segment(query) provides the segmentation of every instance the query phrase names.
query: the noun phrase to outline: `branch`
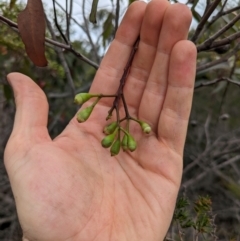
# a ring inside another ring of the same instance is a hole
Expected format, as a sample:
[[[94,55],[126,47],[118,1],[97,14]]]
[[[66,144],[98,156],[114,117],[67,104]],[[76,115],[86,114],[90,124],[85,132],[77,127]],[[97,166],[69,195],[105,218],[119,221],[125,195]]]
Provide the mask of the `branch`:
[[[128,108],[126,104],[124,95],[123,90],[123,89],[125,85],[126,79],[129,73],[133,59],[137,50],[139,45],[140,37],[138,37],[134,44],[128,60],[124,69],[123,75],[122,76],[120,80],[120,83],[118,88],[117,93],[112,106],[110,110],[108,111],[108,115],[107,119],[111,118],[114,109],[115,110],[116,110],[118,124],[120,123],[119,112],[119,107],[121,98],[122,99],[126,116],[125,118],[128,119],[132,119],[130,115],[129,116]]]
[[[227,54],[223,57],[219,59],[213,61],[209,63],[203,64],[197,67],[197,73],[201,71],[216,65],[227,61],[231,56],[235,55],[235,54],[240,48],[240,41],[233,49],[232,51]]]
[[[224,11],[223,14],[224,15],[231,13],[240,9],[240,6],[237,6],[237,7]]]
[[[230,164],[235,163],[235,162],[240,160],[240,155],[237,155],[224,162],[218,165],[217,168],[218,169],[225,167]]]
[[[200,162],[198,162],[197,165],[202,169],[201,173],[197,176],[193,176],[195,177],[191,179],[186,181],[183,185],[186,188],[190,187],[188,186],[193,186],[196,182],[200,182],[206,175],[212,172],[212,173],[221,178],[229,183],[233,183],[234,185],[234,181],[228,176],[223,173],[219,170],[221,167],[226,166],[222,164],[218,165],[214,165],[213,163],[213,166],[209,167],[203,166],[205,165]],[[239,160],[239,156],[238,158],[229,160],[228,164],[235,162]]]
[[[70,5],[69,16],[68,14],[69,18],[69,22],[71,25],[70,20],[71,19],[72,19],[73,5],[73,0],[70,0]]]
[[[98,64],[100,61],[100,59],[98,55],[98,50],[97,52],[96,46],[93,42],[92,38],[90,34],[88,25],[88,21],[85,16],[85,9],[84,4],[85,6],[85,0],[84,0],[82,4],[82,9],[84,21],[84,25],[86,26],[83,26],[80,24],[78,22],[72,15],[71,11],[70,13],[71,13],[69,17],[74,23],[84,31],[88,38],[90,44],[94,53],[95,60]],[[57,6],[64,12],[65,12],[65,10],[56,0],[55,2]],[[72,5],[70,7],[70,11],[72,9]],[[72,1],[72,0],[71,1],[70,3],[72,4]],[[98,42],[97,40],[96,42]]]
[[[116,0],[116,6],[115,21],[115,30],[114,35],[115,37],[118,27],[119,23],[119,19],[120,5],[120,0]]]
[[[79,58],[83,61],[87,63],[96,69],[98,69],[98,64],[92,61],[80,53],[75,50],[71,45],[67,45],[53,40],[48,38],[45,38],[45,41],[50,44],[61,48],[65,50],[70,52]],[[19,32],[18,29],[18,25],[14,22],[1,15],[0,16],[0,21],[10,26],[14,31]]]
[[[65,42],[65,43],[69,45],[69,39],[67,39],[65,35],[63,33],[60,26],[59,25],[57,19],[57,15],[56,11],[55,0],[53,0],[53,4],[54,16],[54,21],[57,28],[60,34]],[[67,13],[66,14],[67,16]]]
[[[204,47],[209,49],[215,39],[216,39],[220,36],[235,24],[240,18],[240,14],[239,14],[226,25],[216,33],[205,41],[202,45],[204,45],[206,46]]]
[[[213,157],[212,154],[211,154],[211,158],[214,159],[218,159],[219,161],[219,157],[225,155],[226,151],[225,148],[229,146],[229,150],[230,149],[232,148],[230,144],[234,145],[239,143],[239,139],[231,140],[234,138],[231,136],[238,136],[240,132],[240,129],[233,131],[237,134],[234,135],[233,132],[231,132],[227,134],[223,134],[217,138],[207,150],[205,150],[196,157],[195,156],[191,157],[190,155],[190,159],[193,161],[186,166],[185,167],[183,171],[183,175],[186,176],[188,172],[198,165],[204,162],[204,160],[209,160],[209,156],[208,158],[209,153],[214,153],[213,152],[213,150],[223,150],[224,152],[215,154]]]
[[[70,28],[69,30],[70,24],[68,12],[68,0],[66,0],[65,5],[66,11],[65,9],[66,23],[66,34],[69,41],[70,41]]]
[[[221,63],[227,62],[227,60],[231,57],[227,56],[228,57],[224,56],[223,58],[216,60],[213,61],[209,63],[203,64],[197,67],[197,71],[196,72],[198,73],[203,70],[205,70]]]
[[[240,82],[236,81],[226,77],[221,77],[221,78],[210,81],[198,83],[196,83],[194,88],[196,89],[207,86],[213,85],[222,81],[226,81],[233,84],[238,85],[236,86],[240,87]]]
[[[217,6],[221,1],[222,0],[215,0],[210,6],[206,12],[205,13],[198,25],[194,34],[192,38],[191,39],[195,44],[196,42],[200,36],[201,33],[205,24],[206,23],[210,16],[216,8]]]
[[[239,10],[240,8],[240,6],[230,9],[226,11],[223,11],[223,9],[225,5],[225,3],[222,8],[218,13],[218,14],[214,16],[210,22],[206,25],[206,28],[208,28],[217,20],[221,17],[233,12]],[[227,0],[225,2],[226,4]]]
[[[51,92],[47,94],[47,97],[50,98],[65,98],[71,96],[71,92],[59,93],[55,93]],[[88,92],[91,85],[91,82],[88,82],[87,84],[81,87],[76,90],[76,93]]]
[[[73,80],[70,72],[69,67],[67,63],[63,53],[60,49],[55,47],[55,50],[57,54],[58,55],[65,72],[66,76],[67,79],[71,89],[72,95],[75,96],[75,88]],[[50,32],[53,39],[56,40],[56,37],[53,29],[50,22],[47,17],[45,14],[45,16],[48,28]]]
[[[208,150],[211,143],[209,131],[209,127],[211,120],[211,112],[209,112],[205,123],[204,126],[204,130],[206,138],[206,143],[205,150]]]
[[[91,35],[89,31],[89,23],[87,19],[86,20],[85,11],[85,0],[83,0],[82,7],[83,16],[85,28],[82,28],[86,34],[88,38],[89,42],[92,47],[93,53],[94,51],[95,59],[98,63],[100,61],[99,59],[98,52],[96,48],[96,46],[93,42]]]
[[[180,240],[181,241],[183,241],[183,233],[182,233],[179,221],[177,221],[177,224],[178,236]]]
[[[220,107],[219,113],[223,112],[222,111],[223,106],[225,97],[226,97],[227,93],[229,88],[230,82],[227,82],[227,84],[224,91],[221,102]],[[236,54],[235,56],[234,63],[232,67],[228,77],[230,78],[228,79],[231,79],[233,74],[234,74],[234,73],[238,59]]]
[[[233,41],[239,38],[240,36],[240,32],[238,32],[236,33],[231,35],[221,40],[220,40],[213,42],[209,45],[209,43],[207,41],[202,44],[198,46],[197,47],[197,51],[199,52],[208,50],[223,46],[229,44]]]

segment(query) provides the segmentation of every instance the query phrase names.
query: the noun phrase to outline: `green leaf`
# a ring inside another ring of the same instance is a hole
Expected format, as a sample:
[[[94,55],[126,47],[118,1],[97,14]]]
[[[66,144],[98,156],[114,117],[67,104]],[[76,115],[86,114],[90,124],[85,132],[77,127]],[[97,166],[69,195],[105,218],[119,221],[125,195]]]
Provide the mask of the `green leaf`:
[[[135,1],[136,0],[129,0],[129,5]]]
[[[106,47],[107,40],[110,38],[114,28],[112,21],[113,19],[113,15],[114,14],[110,13],[109,14],[103,25],[103,46]]]
[[[96,22],[97,24],[96,16],[97,12],[98,0],[93,0],[92,5],[91,12],[89,17],[89,21],[95,24]]]
[[[16,0],[11,0],[9,6],[10,10],[11,9],[15,6],[16,2]]]

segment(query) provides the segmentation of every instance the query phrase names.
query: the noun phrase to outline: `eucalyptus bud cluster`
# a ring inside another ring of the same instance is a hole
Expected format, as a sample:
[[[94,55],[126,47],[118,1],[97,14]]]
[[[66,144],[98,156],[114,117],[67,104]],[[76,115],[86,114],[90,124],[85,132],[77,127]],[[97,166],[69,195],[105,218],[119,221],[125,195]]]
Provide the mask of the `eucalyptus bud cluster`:
[[[137,144],[135,140],[132,135],[130,135],[128,131],[123,129],[124,128],[120,127],[116,120],[106,126],[105,127],[103,131],[106,136],[103,139],[101,143],[104,148],[108,148],[111,147],[110,150],[112,156],[118,155],[117,154],[120,152],[121,146],[123,151],[128,151],[128,150],[132,152],[137,149]],[[121,138],[121,134],[123,134],[122,140]]]
[[[120,120],[114,121],[104,127],[103,132],[106,136],[102,139],[101,144],[104,148],[110,148],[110,152],[112,156],[118,155],[122,147],[123,152],[128,151],[132,152],[136,150],[137,147],[137,143],[133,136],[129,132],[129,124],[130,120],[137,122],[140,126],[143,132],[144,133],[148,134],[151,132],[151,128],[149,124],[141,120],[136,119],[128,115],[126,117]],[[94,108],[98,102],[102,97],[115,97],[115,95],[89,94],[91,93],[80,93],[75,96],[74,102],[79,105],[83,104],[92,98],[97,98],[91,105],[80,110],[77,114],[77,119],[79,123],[85,122],[90,116]],[[127,128],[125,129],[121,127],[120,123],[125,120],[127,121]],[[113,109],[112,107],[108,114],[107,120],[111,118]]]
[[[114,122],[105,127],[103,131],[106,135],[102,140],[101,143],[104,148],[108,148],[111,147],[110,150],[112,156],[114,156],[118,154],[120,150],[120,132],[118,127],[117,122]]]

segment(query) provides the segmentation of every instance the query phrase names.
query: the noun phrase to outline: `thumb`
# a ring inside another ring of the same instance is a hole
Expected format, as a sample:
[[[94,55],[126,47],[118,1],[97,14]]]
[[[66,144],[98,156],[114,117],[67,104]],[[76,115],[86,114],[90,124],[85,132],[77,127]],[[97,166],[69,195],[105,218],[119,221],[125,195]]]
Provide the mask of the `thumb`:
[[[29,148],[31,144],[31,146],[44,140],[50,140],[47,129],[48,109],[48,105],[46,97],[44,93],[34,81],[28,77],[22,74],[18,73],[12,73],[7,76],[8,80],[13,89],[15,99],[16,107],[16,111],[13,129],[12,133],[7,146],[8,147],[6,151],[13,152],[17,148]]]

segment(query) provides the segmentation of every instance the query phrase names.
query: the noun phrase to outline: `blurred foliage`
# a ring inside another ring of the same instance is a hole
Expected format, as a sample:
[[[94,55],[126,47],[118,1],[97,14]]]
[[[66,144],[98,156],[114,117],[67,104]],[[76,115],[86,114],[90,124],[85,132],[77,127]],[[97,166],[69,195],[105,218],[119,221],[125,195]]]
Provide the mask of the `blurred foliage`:
[[[239,241],[240,235],[239,227],[240,223],[240,200],[239,196],[240,184],[240,160],[237,158],[240,153],[239,130],[240,125],[239,116],[240,88],[240,62],[239,39],[237,39],[220,52],[218,48],[198,53],[198,71],[196,77],[196,87],[200,83],[209,83],[213,80],[223,78],[227,78],[236,81],[239,85],[235,85],[225,81],[199,88],[195,90],[192,110],[185,149],[184,162],[184,173],[181,191],[185,190],[188,195],[193,199],[200,195],[210,195],[213,205],[213,212],[216,216],[215,221],[217,227],[216,234],[220,240],[230,240],[231,237]],[[229,23],[240,11],[238,10],[220,18],[211,25],[205,29],[204,33],[196,44],[200,44]],[[218,38],[222,39],[232,34],[240,31],[240,23],[239,20],[236,24]],[[194,34],[194,29],[190,33],[190,37]],[[218,11],[223,3],[223,2],[218,6]],[[228,5],[229,10],[232,5]],[[212,67],[209,63],[213,63]]]
[[[206,196],[199,196],[196,201],[191,203],[185,196],[181,196],[178,200],[176,206],[171,227],[166,239],[164,240],[169,240],[170,238],[174,240],[179,240],[177,239],[184,240],[190,238],[188,237],[193,237],[193,240],[216,240],[217,238],[215,234],[216,230],[216,227],[214,223],[214,216],[212,210],[212,203],[210,197]]]

